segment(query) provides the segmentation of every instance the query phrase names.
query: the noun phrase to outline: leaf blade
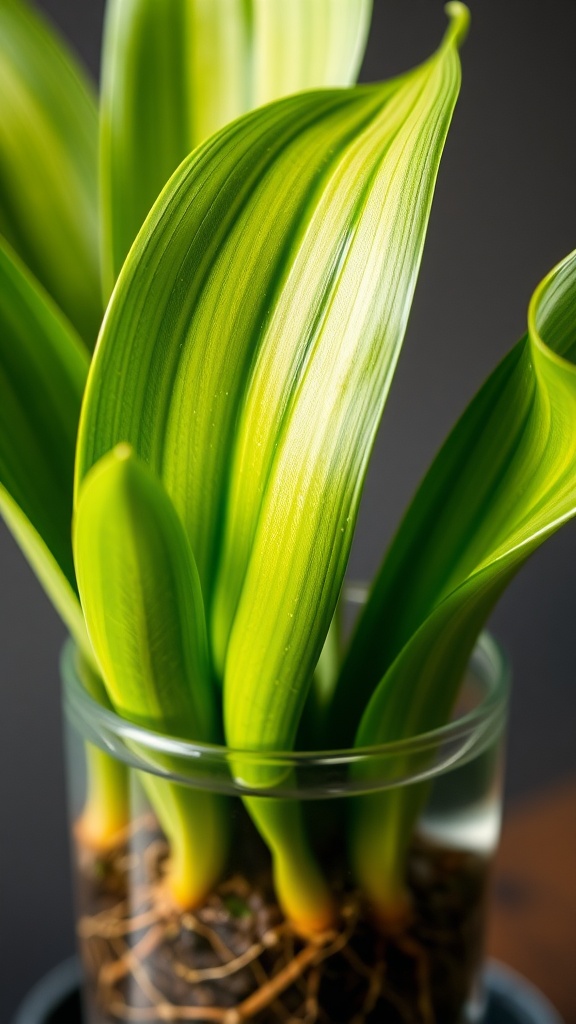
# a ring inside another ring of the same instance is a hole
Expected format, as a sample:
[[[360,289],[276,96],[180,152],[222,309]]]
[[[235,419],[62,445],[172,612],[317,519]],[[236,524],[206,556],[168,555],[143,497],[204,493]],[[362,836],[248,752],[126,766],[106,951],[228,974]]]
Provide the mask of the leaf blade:
[[[8,246],[0,238],[0,386],[2,393],[0,408],[0,510],[56,606],[78,640],[86,642],[77,595],[70,534],[75,444],[83,390],[88,368],[87,354],[79,338]]]
[[[2,0],[0,7],[0,91],[3,97],[0,112],[0,230],[71,321],[92,349],[101,317],[98,257],[97,178],[97,108],[93,90],[78,65],[51,28],[22,0]]]
[[[318,402],[317,384],[330,363],[331,405],[320,432],[304,431],[313,453],[305,470],[312,493],[315,459],[322,473],[330,463],[320,442],[331,448],[333,427],[342,450],[347,473],[333,472],[334,479],[343,479],[346,496],[334,498],[333,505],[358,499],[357,465],[349,448],[350,421],[345,414],[351,405],[369,442],[404,331],[415,275],[406,263],[374,313],[371,308],[370,244],[361,259],[369,218],[361,219],[364,202],[379,207],[390,166],[378,175],[389,148],[393,151],[392,167],[401,164],[387,209],[390,225],[377,218],[382,236],[406,243],[399,198],[412,155],[426,153],[424,173],[413,176],[417,212],[410,255],[418,263],[440,154],[459,86],[459,64],[450,29],[442,49],[427,65],[384,86],[303,94],[263,108],[233,124],[193,153],[171,179],[139,235],[118,279],[90,374],[80,428],[77,469],[78,489],[91,466],[119,441],[127,441],[163,482],[198,556],[203,592],[211,609],[237,422],[263,352],[265,390],[277,352],[281,367],[279,433],[279,452],[289,465],[291,444]],[[305,652],[300,664],[295,652],[284,673],[285,693],[269,721],[258,692],[273,704],[277,663],[264,666],[263,642],[284,660],[285,632],[275,636],[277,602],[291,585],[285,578],[290,559],[281,568],[277,594],[260,593],[250,610],[262,609],[266,628],[243,658],[235,657],[233,680],[226,670],[227,742],[238,747],[290,747],[324,626],[328,629],[347,553],[337,522],[338,537],[325,537],[321,557],[327,561],[308,576],[300,563],[298,585],[306,575],[309,605],[322,605],[318,617],[303,615],[299,642]],[[354,407],[353,393],[370,363],[369,351],[354,360],[354,333],[347,314],[341,390],[326,343],[314,361],[315,324],[322,321],[322,311],[352,295],[363,272],[366,306],[361,324],[372,326],[366,347],[380,338],[377,322],[388,302],[395,311],[394,323],[372,384],[367,411]],[[294,827],[287,816],[252,801],[249,809],[275,855],[287,912],[297,917],[307,905],[307,920],[326,923],[332,912],[327,886],[316,868],[304,830],[300,835],[300,857],[292,859],[286,837]],[[317,211],[328,196],[345,211],[317,271],[309,257],[323,248],[325,220]],[[265,516],[262,489],[256,485],[239,575],[242,586],[252,530],[256,539]],[[283,332],[280,341],[289,345],[283,361],[273,313],[283,303],[282,319],[298,321],[299,330]],[[275,501],[283,489],[271,442],[262,461],[262,480],[274,468]],[[319,311],[305,283],[305,266],[323,279]],[[362,238],[348,263],[348,243],[358,230]],[[274,785],[274,778],[255,767],[259,785]],[[232,692],[237,680],[246,693],[246,715],[238,693]],[[304,860],[309,867],[305,897],[300,868]],[[314,544],[314,530],[307,529],[306,558]],[[288,532],[291,507],[284,506],[282,524]],[[410,145],[397,138],[406,120]],[[430,122],[426,92],[432,86]],[[345,287],[338,288],[341,274],[348,270]],[[278,550],[268,564],[278,569]],[[460,23],[466,9],[456,4]],[[294,401],[303,388],[306,401]],[[368,453],[361,451],[360,470]],[[230,603],[233,617],[237,592]],[[288,419],[296,420],[290,435]]]
[[[254,533],[227,654],[225,684],[225,720],[229,742],[280,749],[293,743],[308,684],[335,609],[347,561],[367,463],[403,339],[422,251],[436,175],[459,87],[460,71],[451,29],[437,56],[400,81],[385,110],[380,160],[371,165],[358,207],[353,207],[354,230],[337,285],[330,293],[328,313],[303,373],[297,376],[294,400],[275,442],[261,507],[255,502]],[[265,408],[258,380],[254,386],[257,418]],[[305,251],[301,273],[311,275],[310,253]],[[242,501],[231,501],[232,518],[236,508],[245,509],[248,501],[244,494]],[[259,433],[242,428],[239,435],[251,440]],[[239,481],[247,480],[246,468],[239,459]],[[289,329],[299,316],[294,304]],[[324,223],[332,218],[318,205]],[[230,547],[241,548],[242,535]],[[271,356],[272,367],[278,357],[275,349]]]
[[[367,618],[354,640],[342,676],[351,703],[352,677],[365,670],[376,689],[363,715],[355,741],[360,745],[377,744],[434,729],[447,721],[476,638],[503,590],[529,557],[557,529],[576,514],[576,348],[574,330],[576,319],[576,253],[571,254],[549,274],[536,291],[529,311],[529,332],[493,373],[452,432],[419,489],[382,568],[368,606]],[[352,839],[357,871],[378,900],[386,901],[397,886],[399,863],[417,808],[410,807],[408,794],[396,793],[361,802]],[[383,622],[397,628],[400,642],[382,646]],[[400,585],[402,579],[416,581],[415,605]]]
[[[193,556],[180,522],[161,484],[124,444],[119,446],[96,465],[83,484],[75,513],[74,546],[79,588],[88,630],[111,702],[118,715],[165,735],[194,740],[213,740],[217,734],[216,713],[212,695],[202,596]],[[178,760],[165,753],[145,753],[152,771],[140,773],[141,781],[170,843],[171,855],[164,882],[169,896],[179,908],[193,908],[204,899],[221,872],[227,854],[227,824],[222,800],[210,793],[157,777],[154,770],[178,770]]]
[[[430,616],[462,588],[496,568],[511,572],[550,532],[573,514],[569,471],[573,454],[569,441],[573,372],[570,328],[576,293],[576,260],[571,254],[542,282],[531,303],[529,334],[519,342],[486,382],[448,438],[416,494],[382,567],[343,672],[348,682],[348,699],[352,699],[351,674],[365,670],[372,684],[380,678]],[[386,646],[382,633],[382,621],[390,621],[393,646]],[[401,579],[411,580],[410,597]],[[417,562],[418,576],[412,571]]]
[[[235,431],[235,420],[259,337],[260,324],[285,272],[286,243],[297,231],[319,171],[309,166],[308,148],[322,118],[328,126],[317,145],[318,163],[329,149],[366,116],[355,98],[342,93],[310,94],[284,101],[283,108],[263,108],[230,128],[191,155],[172,180],[139,237],[119,279],[90,372],[79,435],[77,478],[79,484],[90,466],[123,439],[161,476],[181,517],[195,553],[205,595],[209,596],[215,572],[217,534],[230,448]],[[264,219],[268,229],[256,246],[246,233],[246,225]],[[222,305],[222,289],[225,285],[231,300],[226,308]],[[298,162],[294,165],[294,147],[301,136]],[[182,416],[189,426],[182,438]],[[256,292],[253,281],[258,273],[259,287]],[[191,482],[202,479],[202,489]]]
[[[177,0],[168,5],[149,0],[115,0],[108,7],[104,45],[101,150],[101,177],[104,245],[103,258],[105,292],[109,294],[128,251],[150,208],[173,172],[189,152],[223,126],[254,107],[303,88],[347,84],[355,78],[368,30],[372,0],[319,0],[314,5],[298,0],[288,5],[279,0]],[[313,59],[310,51],[311,27],[322,25]]]
[[[207,740],[213,738],[216,725],[212,698],[202,597],[193,556],[174,509],[160,483],[125,445],[120,445],[95,467],[83,485],[75,513],[74,546],[78,584],[89,634],[114,708],[125,718],[170,735]]]

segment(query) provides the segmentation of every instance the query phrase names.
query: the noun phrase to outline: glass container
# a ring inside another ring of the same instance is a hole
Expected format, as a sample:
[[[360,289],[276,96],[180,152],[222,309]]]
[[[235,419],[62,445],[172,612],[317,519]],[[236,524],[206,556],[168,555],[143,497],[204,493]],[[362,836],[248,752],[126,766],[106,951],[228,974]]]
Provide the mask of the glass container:
[[[273,1024],[456,1024],[480,1019],[482,1011],[481,975],[488,876],[500,826],[503,733],[509,686],[506,661],[491,637],[483,635],[474,651],[452,721],[441,729],[403,741],[369,749],[261,755],[165,737],[127,722],[92,698],[80,679],[74,647],[68,645],[62,657],[69,760],[69,789],[75,868],[79,942],[85,973],[85,1024],[182,1021]],[[277,899],[270,851],[253,822],[261,806],[294,813],[334,902],[336,916],[329,928],[307,931],[286,917]],[[408,808],[408,839],[400,843],[405,912],[396,919],[380,914],[362,880],[362,857],[354,856],[354,824],[359,814],[368,814],[376,829],[395,831],[390,825],[396,808]],[[185,850],[186,864],[213,871],[213,884],[191,904],[179,909],[167,895],[166,878],[171,865],[171,817],[163,812],[175,799],[178,807],[200,808],[200,824]],[[220,844],[209,831],[214,815],[221,826]],[[92,843],[94,816],[106,842]]]

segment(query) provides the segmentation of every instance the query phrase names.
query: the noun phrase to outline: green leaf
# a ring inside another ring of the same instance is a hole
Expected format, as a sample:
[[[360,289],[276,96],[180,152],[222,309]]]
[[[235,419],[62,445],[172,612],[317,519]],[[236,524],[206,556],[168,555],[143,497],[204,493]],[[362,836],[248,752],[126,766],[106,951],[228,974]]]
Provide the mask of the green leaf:
[[[193,556],[180,522],[160,482],[137,460],[126,445],[120,445],[94,468],[82,486],[75,516],[74,543],[79,587],[88,630],[113,707],[123,718],[162,733],[186,739],[209,740],[216,738],[216,716],[211,686],[202,595]],[[171,845],[171,861],[167,879],[168,890],[178,906],[191,907],[204,898],[220,872],[226,852],[226,833],[220,801],[211,795],[159,779],[150,773],[140,777]],[[169,756],[159,754],[151,767],[174,767]]]
[[[358,746],[373,745],[426,732],[444,723],[448,718],[475,641],[497,599],[528,557],[576,511],[576,251],[557,266],[538,288],[530,305],[528,333],[493,373],[452,432],[421,485],[384,562],[346,660],[338,686],[338,738],[348,738],[343,716],[354,727],[372,690],[373,694],[361,720],[356,739]],[[409,796],[399,792],[366,799],[360,806],[354,837],[354,852],[358,875],[377,900],[384,903],[398,886],[402,849],[414,819]]]
[[[126,262],[111,302],[89,379],[79,436],[78,479],[118,442],[126,440],[163,480],[187,531],[197,562],[205,596],[209,600],[215,577],[223,509],[239,409],[269,316],[289,269],[293,251],[308,222],[310,201],[348,142],[382,106],[378,91],[311,93],[256,111],[198,149],[176,174],[155,207]]]
[[[227,123],[256,106],[304,88],[350,84],[358,70],[369,25],[372,0],[282,0],[148,0],[111,0],[107,10],[102,78],[101,169],[105,291],[109,294],[131,244],[155,200],[175,169],[191,150]]]
[[[60,39],[24,0],[0,0],[0,231],[64,311],[89,346],[93,348],[101,317],[98,252],[97,175],[97,108],[92,88]]]
[[[198,563],[219,669],[225,665],[226,738],[230,746],[285,749],[292,745],[306,694],[336,604],[353,531],[365,468],[404,334],[421,255],[438,166],[461,79],[456,48],[467,27],[467,10],[458,3],[448,6],[454,20],[438,53],[418,69],[385,85],[307,93],[267,106],[234,123],[191,155],[164,190],[127,259],[112,298],[89,379],[79,437],[77,485],[93,464],[121,441],[127,441],[162,480],[181,519]],[[288,865],[292,827],[287,814],[267,815],[263,802],[250,808],[272,849],[288,851],[276,865],[287,913],[299,914],[302,857]],[[327,890],[309,873],[318,906],[308,905],[308,919],[326,920]],[[260,786],[275,782],[255,769]],[[215,611],[212,597],[219,568]]]
[[[82,487],[75,515],[74,544],[78,583],[88,631],[109,695],[118,714],[138,724],[178,737],[208,740],[214,738],[216,726],[209,667],[203,601],[193,555],[175,511],[161,484],[125,445],[120,445],[94,468]]]
[[[318,336],[333,333],[335,314],[324,324],[334,296],[345,306],[362,284],[354,313],[360,326],[348,328],[346,355],[363,330],[384,355],[386,384],[391,373],[406,321],[440,152],[458,86],[459,73],[451,36],[437,58],[411,75],[383,86],[303,94],[250,114],[196,151],[175,175],[136,242],[113,297],[90,377],[79,437],[78,478],[118,442],[126,440],[161,477],[183,521],[195,554],[209,610],[240,406],[250,388],[252,419],[259,389],[276,356],[280,363],[272,397],[277,401],[275,426],[257,463],[248,526],[252,534],[278,425],[286,416]],[[243,536],[240,568],[224,575],[236,597],[250,545]],[[379,260],[362,259],[361,245],[373,229],[373,247],[382,246]],[[385,245],[398,246],[403,254],[394,275]],[[394,312],[396,319],[383,339],[379,318]],[[407,176],[403,203],[397,191],[402,174]],[[426,161],[424,174],[413,172],[418,157]],[[386,188],[393,167],[396,188]],[[374,309],[370,303],[371,288],[378,294]],[[373,391],[379,393],[381,381],[375,379]]]
[[[103,688],[91,665],[92,653],[77,592],[71,541],[74,458],[81,401],[88,370],[88,353],[75,331],[4,240],[0,240],[0,512],[77,644],[84,682],[90,680],[90,690],[101,699]],[[105,846],[128,820],[124,766],[87,744],[88,796],[79,826],[85,841],[94,846]]]
[[[76,589],[71,539],[73,468],[76,436],[82,395],[88,367],[87,353],[71,327],[7,245],[0,240],[0,452],[0,510],[60,613],[79,642],[87,645]]]
[[[380,90],[380,111],[346,148],[310,212],[308,224],[272,312],[244,400],[233,463],[215,613],[215,630],[232,627],[225,665],[225,726],[230,745],[281,750],[292,746],[309,684],[338,600],[354,530],[368,460],[402,344],[421,257],[438,166],[459,87],[460,70],[456,44],[467,23],[467,10],[458,4],[451,8],[455,19],[440,50],[430,61]],[[216,630],[218,653],[224,642]]]

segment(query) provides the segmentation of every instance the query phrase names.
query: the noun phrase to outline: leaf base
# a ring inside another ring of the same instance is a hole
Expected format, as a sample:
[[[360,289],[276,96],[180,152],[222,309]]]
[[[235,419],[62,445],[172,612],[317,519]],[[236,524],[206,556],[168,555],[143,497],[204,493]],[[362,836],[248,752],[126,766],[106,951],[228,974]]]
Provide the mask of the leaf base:
[[[413,920],[402,929],[387,930],[359,891],[348,889],[336,871],[331,879],[340,916],[336,929],[305,938],[284,916],[273,893],[271,872],[255,853],[250,865],[237,865],[194,912],[176,913],[159,897],[168,850],[151,817],[136,822],[126,844],[98,861],[83,859],[80,877],[81,915],[79,933],[88,972],[90,1023],[107,1024],[121,1020],[149,1022],[194,1020],[222,1024],[298,1022],[302,1024],[371,1024],[385,1020],[395,1024],[458,1024],[480,963],[487,867],[484,858],[415,841],[409,853],[408,880],[414,907]]]

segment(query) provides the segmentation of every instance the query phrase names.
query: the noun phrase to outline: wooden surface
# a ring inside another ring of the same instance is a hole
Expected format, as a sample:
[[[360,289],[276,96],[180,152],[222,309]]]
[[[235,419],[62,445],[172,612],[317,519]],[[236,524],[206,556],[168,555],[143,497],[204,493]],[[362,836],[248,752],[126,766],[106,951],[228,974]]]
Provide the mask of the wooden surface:
[[[488,943],[489,953],[515,969],[536,985],[552,1002],[567,1024],[576,1024],[576,781],[556,788],[511,809],[505,817],[501,844],[495,867]]]

